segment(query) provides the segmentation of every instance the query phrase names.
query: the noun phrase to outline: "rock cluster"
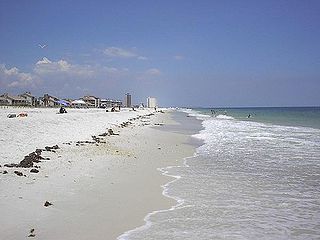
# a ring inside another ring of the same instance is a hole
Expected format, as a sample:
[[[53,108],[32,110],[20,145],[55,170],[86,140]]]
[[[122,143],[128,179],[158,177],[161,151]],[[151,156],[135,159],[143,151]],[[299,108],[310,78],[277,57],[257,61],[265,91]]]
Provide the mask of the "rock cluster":
[[[24,159],[17,164],[16,163],[4,164],[4,167],[15,168],[41,168],[37,166],[33,164],[35,163],[38,163],[42,161],[43,160],[50,160],[50,158],[45,158],[41,156],[41,153],[44,151],[55,152],[60,147],[57,145],[55,145],[51,147],[47,146],[43,149],[37,149],[24,157]],[[15,171],[13,172],[19,176],[20,176],[24,175],[22,173],[18,171]],[[38,173],[40,171],[36,169],[32,169],[30,172],[34,173]]]
[[[44,203],[45,208],[46,207],[53,205],[51,202],[47,201]]]

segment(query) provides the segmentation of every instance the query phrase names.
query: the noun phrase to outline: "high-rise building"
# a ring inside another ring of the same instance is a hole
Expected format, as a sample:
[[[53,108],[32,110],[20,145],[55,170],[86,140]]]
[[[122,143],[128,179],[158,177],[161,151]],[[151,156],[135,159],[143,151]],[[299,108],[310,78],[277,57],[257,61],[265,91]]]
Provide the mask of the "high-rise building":
[[[128,93],[125,94],[125,99],[124,103],[125,107],[131,107],[132,103],[131,102],[131,95]]]
[[[147,100],[147,107],[149,108],[153,108],[157,107],[157,102],[156,98],[152,97],[148,97]]]

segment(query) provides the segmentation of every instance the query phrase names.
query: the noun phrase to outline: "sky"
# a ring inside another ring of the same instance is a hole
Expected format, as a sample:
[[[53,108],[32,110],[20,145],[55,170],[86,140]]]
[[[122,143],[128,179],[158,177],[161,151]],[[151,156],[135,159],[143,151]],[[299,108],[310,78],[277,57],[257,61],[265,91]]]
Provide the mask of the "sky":
[[[271,0],[227,0],[168,0],[155,1],[145,0],[127,1],[69,0],[0,0],[0,93],[20,94],[28,90],[38,97],[46,93],[62,98],[79,98],[85,95],[93,95],[103,98],[123,99],[126,92],[130,92],[134,103],[146,102],[148,96],[157,97],[160,106],[216,107],[274,106],[320,106],[320,1],[316,0],[297,1]]]

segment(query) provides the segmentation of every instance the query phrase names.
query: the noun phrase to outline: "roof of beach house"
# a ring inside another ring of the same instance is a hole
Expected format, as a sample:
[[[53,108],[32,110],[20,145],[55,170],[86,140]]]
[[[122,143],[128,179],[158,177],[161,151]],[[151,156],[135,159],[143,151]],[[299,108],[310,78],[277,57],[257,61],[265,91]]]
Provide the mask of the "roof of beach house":
[[[7,102],[7,98],[6,98],[2,96],[0,96],[0,102]]]
[[[81,99],[86,100],[95,100],[100,98],[93,96],[92,96],[85,96]]]
[[[32,97],[36,97],[32,95],[31,92],[25,92],[25,93],[18,95],[21,96],[25,96]]]
[[[71,104],[87,104],[82,100],[75,100],[71,102],[73,103]]]
[[[18,96],[10,95],[6,93],[1,96],[2,97],[3,97],[7,99],[10,99],[16,101],[26,101],[26,99],[20,96]]]

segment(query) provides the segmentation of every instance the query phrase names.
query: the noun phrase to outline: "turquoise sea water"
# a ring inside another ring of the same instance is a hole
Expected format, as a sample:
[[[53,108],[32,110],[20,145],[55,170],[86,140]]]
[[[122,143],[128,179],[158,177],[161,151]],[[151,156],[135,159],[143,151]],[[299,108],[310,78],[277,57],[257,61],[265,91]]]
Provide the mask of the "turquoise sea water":
[[[221,115],[225,115],[230,116],[238,120],[239,120],[268,123],[273,124],[291,126],[301,126],[315,128],[320,128],[320,107],[262,107],[258,108],[203,108],[193,109],[199,112],[204,114],[211,115],[211,111],[212,109],[215,116]],[[248,118],[249,114],[251,116]]]
[[[124,234],[120,239],[163,239],[188,240],[227,239],[233,240],[280,239],[320,239],[320,108],[236,108],[234,109],[213,109],[215,114],[211,114],[211,109],[186,109],[182,111],[201,120],[203,129],[192,137],[202,140],[203,144],[196,149],[196,153],[185,161],[182,166],[170,166],[160,170],[167,175],[174,176],[175,180],[164,186],[164,194],[177,200],[177,205],[168,210],[157,211],[145,217],[146,225]]]

